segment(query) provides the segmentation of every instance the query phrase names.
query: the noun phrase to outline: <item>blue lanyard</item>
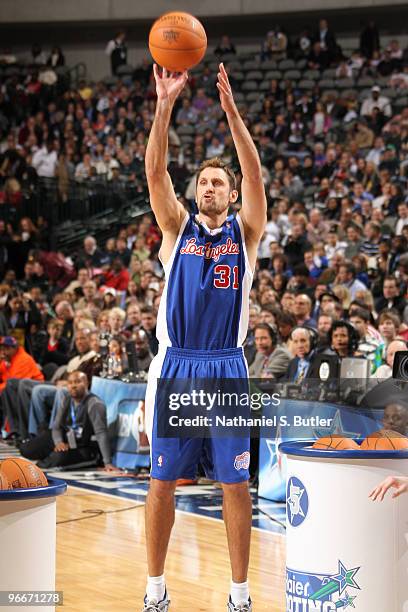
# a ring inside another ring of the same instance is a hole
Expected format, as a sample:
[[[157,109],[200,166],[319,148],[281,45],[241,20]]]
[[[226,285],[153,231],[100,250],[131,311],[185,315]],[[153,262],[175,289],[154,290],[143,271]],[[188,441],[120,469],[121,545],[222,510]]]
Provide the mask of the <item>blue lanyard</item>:
[[[77,426],[76,412],[74,408],[73,401],[71,401],[70,407],[71,413],[72,427],[74,430],[78,427]]]

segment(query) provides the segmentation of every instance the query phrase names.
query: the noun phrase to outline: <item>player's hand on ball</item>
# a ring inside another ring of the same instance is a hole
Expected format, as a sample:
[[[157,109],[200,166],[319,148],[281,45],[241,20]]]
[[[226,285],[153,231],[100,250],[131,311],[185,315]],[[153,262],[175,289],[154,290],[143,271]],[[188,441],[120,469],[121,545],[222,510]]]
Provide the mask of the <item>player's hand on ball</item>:
[[[217,76],[218,80],[217,83],[217,87],[219,91],[221,106],[225,113],[231,112],[236,110],[236,108],[232,92],[231,86],[229,82],[228,75],[222,62],[219,66],[219,71]]]
[[[372,490],[369,496],[373,501],[378,500],[382,502],[386,493],[389,489],[394,488],[395,490],[392,495],[392,498],[395,498],[399,496],[404,493],[408,493],[408,477],[392,477],[390,476]]]
[[[153,64],[153,71],[156,84],[156,91],[158,100],[167,100],[172,103],[174,102],[184,88],[188,78],[188,72],[186,71],[180,74],[169,73],[165,68],[162,69],[162,73],[160,74],[157,64]]]

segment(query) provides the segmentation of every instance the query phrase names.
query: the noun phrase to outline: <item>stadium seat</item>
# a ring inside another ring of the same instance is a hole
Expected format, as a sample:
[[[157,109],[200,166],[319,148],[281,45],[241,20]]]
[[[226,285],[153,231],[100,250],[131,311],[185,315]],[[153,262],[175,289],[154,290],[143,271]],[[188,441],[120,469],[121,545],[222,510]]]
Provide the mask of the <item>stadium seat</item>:
[[[246,78],[250,80],[252,80],[261,81],[263,78],[263,73],[259,70],[251,70],[246,74]]]
[[[333,89],[337,86],[336,85],[333,79],[321,79],[318,83],[319,87],[322,89]]]
[[[274,60],[265,60],[265,61],[261,63],[259,67],[264,71],[277,69],[278,66],[276,61]]]
[[[256,60],[251,59],[253,60],[248,60],[243,63],[243,69],[248,71],[249,70],[259,70],[260,68],[260,63]]]
[[[340,79],[336,80],[335,85],[340,89],[349,89],[353,87],[354,85],[354,80],[351,78],[342,78],[344,79]]]
[[[307,79],[319,80],[320,76],[320,72],[317,70],[307,70],[303,73],[303,77]]]
[[[128,64],[124,64],[126,65],[119,66],[117,69],[117,75],[120,76],[131,76],[135,73],[135,68]]]
[[[288,70],[295,69],[296,67],[295,61],[290,59],[284,59],[286,60],[281,60],[278,65],[279,69],[280,70],[285,71],[283,70]]]
[[[242,85],[241,87],[242,91],[248,92],[249,91],[257,90],[258,89],[258,85],[256,81],[250,80],[245,80]]]
[[[263,78],[273,80],[271,79],[276,79],[278,80],[282,78],[282,72],[279,70],[271,70],[267,72]]]
[[[299,81],[298,84],[299,89],[304,90],[312,90],[315,86],[315,81],[313,80],[307,79],[303,79]]]
[[[299,70],[293,69],[285,71],[283,77],[284,79],[297,80],[301,78],[302,77],[302,73]]]

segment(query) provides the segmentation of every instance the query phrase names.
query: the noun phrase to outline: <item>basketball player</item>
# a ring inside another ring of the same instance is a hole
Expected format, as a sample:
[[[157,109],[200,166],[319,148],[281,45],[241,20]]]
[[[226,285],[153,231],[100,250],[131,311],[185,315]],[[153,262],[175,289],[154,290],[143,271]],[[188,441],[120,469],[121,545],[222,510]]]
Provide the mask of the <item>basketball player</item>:
[[[174,495],[177,478],[194,478],[197,465],[204,457],[208,475],[221,482],[223,490],[223,515],[226,527],[232,574],[231,592],[226,610],[252,612],[247,580],[252,510],[248,485],[250,440],[245,438],[191,439],[159,438],[157,434],[156,391],[158,378],[174,379],[201,378],[247,378],[247,368],[242,349],[248,326],[249,295],[258,246],[266,221],[266,202],[259,156],[249,133],[236,107],[225,68],[220,64],[217,84],[222,108],[225,112],[237,152],[242,174],[242,207],[238,216],[228,216],[228,208],[237,201],[238,193],[233,172],[218,159],[207,160],[198,171],[196,189],[197,215],[189,215],[177,199],[167,169],[168,132],[173,107],[188,78],[187,71],[176,77],[154,66],[157,97],[156,112],[147,148],[145,162],[151,205],[163,234],[160,256],[165,270],[166,284],[160,304],[157,325],[159,351],[151,365],[146,396],[146,421],[149,433],[152,463],[150,488],[146,503],[146,529],[148,576],[144,612],[167,612],[170,604],[164,577],[164,567],[169,540],[174,520]]]

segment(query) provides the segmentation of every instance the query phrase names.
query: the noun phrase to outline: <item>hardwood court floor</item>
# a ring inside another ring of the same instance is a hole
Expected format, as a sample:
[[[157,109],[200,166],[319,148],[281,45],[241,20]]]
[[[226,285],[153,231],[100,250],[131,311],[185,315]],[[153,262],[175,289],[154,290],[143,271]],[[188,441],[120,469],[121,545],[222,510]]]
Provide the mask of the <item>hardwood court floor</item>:
[[[84,517],[83,510],[119,510],[140,504],[132,501],[91,492],[70,486],[66,495],[57,497],[57,589],[64,591],[64,607],[59,609],[70,612],[139,612],[144,594],[146,576],[144,522],[144,507],[137,507],[126,511],[100,515],[74,522],[62,523],[61,521]],[[176,511],[176,520],[167,560],[166,577],[172,602],[170,612],[225,612],[230,575],[224,526],[221,521]],[[282,612],[284,608],[284,591],[285,537],[254,528],[253,533],[249,579],[255,612]]]

